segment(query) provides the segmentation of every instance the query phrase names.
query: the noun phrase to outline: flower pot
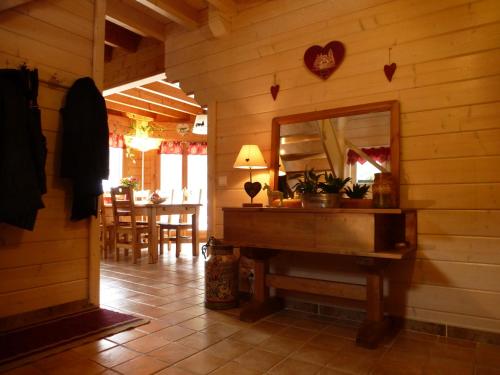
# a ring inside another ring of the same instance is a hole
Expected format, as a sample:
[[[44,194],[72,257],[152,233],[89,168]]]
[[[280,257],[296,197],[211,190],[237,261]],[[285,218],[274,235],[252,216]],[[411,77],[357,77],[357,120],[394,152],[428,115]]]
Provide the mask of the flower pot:
[[[283,199],[283,207],[294,208],[301,208],[302,206],[302,204],[301,199],[291,198],[287,198],[289,199]]]
[[[366,209],[371,208],[373,207],[373,203],[372,199],[360,199],[346,198],[342,198],[340,204],[341,208],[362,208]]]
[[[320,193],[314,194],[306,193],[302,195],[302,207],[310,209],[325,208],[330,208],[339,207],[340,199],[339,194],[329,193]]]

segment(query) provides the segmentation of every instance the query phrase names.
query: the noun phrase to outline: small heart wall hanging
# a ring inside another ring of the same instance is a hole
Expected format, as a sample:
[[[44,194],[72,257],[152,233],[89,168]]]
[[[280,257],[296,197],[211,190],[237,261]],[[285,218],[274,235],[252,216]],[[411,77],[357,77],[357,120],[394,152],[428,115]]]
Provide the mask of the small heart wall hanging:
[[[323,47],[316,45],[309,47],[304,54],[304,63],[310,71],[324,80],[326,80],[340,65],[344,59],[345,51],[344,45],[338,41],[332,41]]]
[[[384,73],[388,81],[391,82],[397,67],[396,63],[391,63],[391,52],[392,48],[389,48],[388,54],[389,60],[389,64],[384,65]]]
[[[392,78],[395,72],[397,67],[396,63],[393,63],[389,65],[388,64],[384,65],[384,71],[385,75],[389,82],[393,81],[392,80]]]
[[[274,75],[274,83],[270,88],[271,95],[274,101],[275,100],[276,100],[280,87],[279,83],[278,85],[277,83],[276,72]]]
[[[276,100],[280,87],[280,85],[276,84],[272,86],[271,85],[270,90],[273,100]]]

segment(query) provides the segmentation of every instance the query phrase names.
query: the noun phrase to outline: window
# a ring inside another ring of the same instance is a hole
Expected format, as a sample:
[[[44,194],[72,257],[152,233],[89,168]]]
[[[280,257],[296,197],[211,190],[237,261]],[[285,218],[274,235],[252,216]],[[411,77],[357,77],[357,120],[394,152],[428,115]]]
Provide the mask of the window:
[[[181,203],[185,198],[188,203],[201,203],[199,222],[199,230],[207,230],[207,144],[203,142],[194,142],[164,141],[160,147],[161,167],[160,183],[161,195],[166,197],[169,202],[173,194],[173,203]],[[183,192],[187,195],[183,197]]]
[[[161,154],[160,165],[161,165],[160,184],[161,195],[166,197],[169,203],[172,198],[172,194],[174,191],[174,201],[179,202],[183,200],[179,193],[182,191],[182,154]]]
[[[374,181],[374,174],[380,172],[377,168],[370,163],[366,162],[362,164],[358,162],[356,164],[356,176],[355,181],[356,183],[365,184],[372,184]]]
[[[374,177],[375,173],[380,173],[379,169],[369,162],[365,161],[366,160],[355,151],[350,148],[347,153],[347,167],[346,171],[348,176],[352,178],[352,183],[367,184],[372,184],[374,181]],[[376,163],[387,169],[390,169],[390,147],[384,146],[378,146],[380,147],[362,148],[361,151],[372,159]]]
[[[120,180],[123,176],[123,148],[109,147],[109,176],[107,180],[103,180],[102,182],[103,192],[110,192],[111,187],[115,187],[120,185]]]

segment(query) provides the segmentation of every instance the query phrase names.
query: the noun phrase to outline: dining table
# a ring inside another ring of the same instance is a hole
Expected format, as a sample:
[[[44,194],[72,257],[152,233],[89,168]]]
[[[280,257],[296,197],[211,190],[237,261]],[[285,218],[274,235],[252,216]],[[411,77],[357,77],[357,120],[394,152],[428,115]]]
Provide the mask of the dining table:
[[[192,203],[153,203],[149,201],[136,201],[134,204],[135,214],[138,216],[143,216],[148,218],[148,245],[149,263],[158,263],[158,241],[157,218],[165,215],[191,215],[192,231],[192,253],[194,257],[199,255],[198,243],[199,233],[198,229],[199,211],[202,204]],[[106,208],[112,209],[111,205],[106,205]]]

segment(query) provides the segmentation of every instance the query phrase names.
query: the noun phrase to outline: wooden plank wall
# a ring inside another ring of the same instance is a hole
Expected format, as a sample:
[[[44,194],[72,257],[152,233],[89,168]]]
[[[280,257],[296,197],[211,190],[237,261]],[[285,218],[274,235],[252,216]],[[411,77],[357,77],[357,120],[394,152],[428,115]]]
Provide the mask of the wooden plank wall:
[[[89,299],[89,221],[69,222],[69,206],[70,190],[68,182],[59,178],[61,139],[61,129],[59,112],[67,89],[40,83],[39,104],[41,108],[43,132],[47,139],[48,147],[48,156],[46,165],[48,192],[43,198],[46,207],[40,210],[34,232],[25,231],[0,223],[0,312],[0,317],[10,316],[66,303]],[[92,76],[94,19],[94,0],[40,0],[0,13],[0,67],[16,68],[23,62],[31,68],[38,68],[41,79],[47,81],[54,77],[68,88],[77,77]]]
[[[269,162],[271,119],[276,116],[385,100],[399,100],[401,104],[401,207],[418,209],[418,252],[416,261],[393,272],[388,297],[393,310],[410,318],[500,332],[500,158],[500,8],[497,0],[424,0],[416,2],[405,0],[337,0],[277,0],[240,6],[238,14],[232,18],[232,33],[220,39],[212,38],[206,25],[197,30],[172,32],[166,39],[166,72],[169,79],[181,81],[182,89],[195,92],[200,103],[217,102],[217,111],[210,113],[210,131],[214,133],[215,166],[210,172],[217,182],[220,176],[227,176],[227,186],[217,186],[215,190],[216,213],[215,220],[216,235],[221,236],[221,207],[239,205],[248,199],[241,187],[249,174],[231,168],[241,144],[258,143]],[[302,61],[304,52],[311,45],[323,45],[333,40],[342,41],[346,47],[346,56],[342,65],[326,82],[307,72]],[[382,67],[388,63],[388,49],[392,47],[391,58],[398,66],[392,82],[387,82]],[[269,92],[275,76],[280,88],[277,100],[273,101]],[[255,177],[262,182],[267,182],[268,174],[262,171]],[[265,195],[261,192],[256,200],[265,203]],[[396,301],[402,303],[404,309],[398,309]]]

